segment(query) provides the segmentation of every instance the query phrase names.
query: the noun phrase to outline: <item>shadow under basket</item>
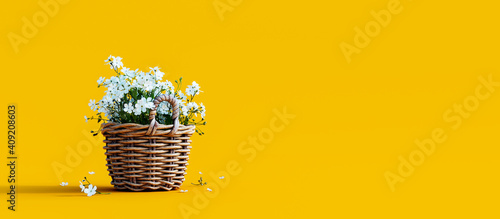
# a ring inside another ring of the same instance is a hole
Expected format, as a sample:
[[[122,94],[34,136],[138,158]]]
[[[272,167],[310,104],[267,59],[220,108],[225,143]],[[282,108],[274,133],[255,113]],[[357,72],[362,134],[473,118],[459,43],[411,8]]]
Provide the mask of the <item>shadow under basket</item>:
[[[150,191],[173,190],[177,189],[182,185],[187,168],[191,146],[191,142],[190,138],[195,131],[195,125],[180,125],[178,121],[179,109],[174,96],[159,95],[154,101],[155,106],[150,112],[150,125],[144,125],[132,123],[126,123],[124,124],[111,122],[102,124],[101,131],[106,140],[104,140],[107,159],[107,165],[109,174],[112,178],[111,184],[117,189],[121,190],[138,191]],[[171,105],[173,110],[172,117],[175,124],[167,125],[158,124],[155,119],[156,109],[161,101],[168,101]]]

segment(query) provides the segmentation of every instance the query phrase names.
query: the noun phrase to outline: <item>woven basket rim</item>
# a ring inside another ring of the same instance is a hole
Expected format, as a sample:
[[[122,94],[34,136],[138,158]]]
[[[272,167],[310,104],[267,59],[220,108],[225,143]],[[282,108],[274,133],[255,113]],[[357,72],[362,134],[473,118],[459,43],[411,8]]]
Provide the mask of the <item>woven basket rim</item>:
[[[149,127],[149,124],[145,125],[144,124],[132,123],[124,123],[112,122],[108,122],[106,123],[102,123],[101,126],[103,128],[113,125],[118,124],[123,125],[127,125],[142,126]],[[164,124],[159,123],[158,128],[163,127],[169,127],[169,128],[173,126],[173,124],[164,125]],[[195,127],[197,126],[192,124],[188,125],[179,124],[179,127],[183,126],[186,127]]]
[[[105,135],[110,133],[106,133],[108,132],[119,129],[128,129],[131,131],[137,132],[134,134],[140,134],[136,131],[147,133],[145,132],[149,129],[149,125],[145,125],[134,123],[123,123],[110,122],[106,123],[102,123],[101,126],[101,134]],[[187,125],[179,124],[179,127],[175,135],[180,134],[193,134],[195,131],[196,126],[194,125]],[[170,132],[169,130],[173,128],[173,124],[166,125],[160,124],[159,123],[157,128],[158,132],[152,136],[155,136],[164,135]]]

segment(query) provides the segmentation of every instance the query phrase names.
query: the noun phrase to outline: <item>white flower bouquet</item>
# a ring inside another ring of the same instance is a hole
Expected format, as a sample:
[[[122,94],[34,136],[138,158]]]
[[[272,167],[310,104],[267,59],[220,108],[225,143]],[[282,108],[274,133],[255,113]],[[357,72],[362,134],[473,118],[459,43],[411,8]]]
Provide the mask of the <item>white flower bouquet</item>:
[[[151,68],[149,72],[134,70],[124,67],[120,57],[109,56],[105,61],[117,74],[108,79],[102,77],[97,81],[98,86],[107,88],[102,99],[98,101],[91,100],[89,106],[97,113],[89,118],[85,116],[86,121],[95,119],[99,123],[104,122],[94,136],[101,132],[105,139],[106,146],[104,146],[109,174],[112,178],[111,184],[117,189],[134,191],[177,190],[182,185],[187,168],[191,145],[190,136],[196,132],[200,135],[204,134],[198,127],[206,124],[205,117],[206,110],[204,105],[195,103],[194,98],[201,93],[199,85],[194,81],[182,93],[182,78],[175,81],[175,85],[167,80],[163,80],[164,73],[157,67]],[[90,188],[88,193],[92,194],[94,188]]]
[[[150,72],[143,72],[138,69],[134,70],[124,67],[120,57],[108,56],[110,57],[104,61],[118,74],[108,79],[101,76],[97,82],[99,87],[103,86],[107,88],[105,94],[101,100],[97,101],[91,99],[89,105],[92,110],[98,112],[93,116],[89,117],[85,116],[85,120],[97,120],[98,123],[103,122],[149,124],[149,110],[153,109],[154,105],[153,101],[159,94],[165,94],[174,96],[180,109],[179,123],[185,125],[196,125],[196,132],[201,135],[204,134],[198,126],[206,124],[205,117],[206,109],[202,102],[198,105],[193,99],[202,92],[199,85],[194,81],[185,90],[185,94],[181,91],[182,81],[182,76],[179,80],[175,80],[175,86],[169,80],[163,80],[164,73],[160,71],[159,67],[150,68]],[[156,121],[162,124],[172,124],[172,110],[170,106],[167,102],[162,102],[157,109]],[[201,119],[196,120],[199,114]],[[100,133],[92,131],[95,135]]]

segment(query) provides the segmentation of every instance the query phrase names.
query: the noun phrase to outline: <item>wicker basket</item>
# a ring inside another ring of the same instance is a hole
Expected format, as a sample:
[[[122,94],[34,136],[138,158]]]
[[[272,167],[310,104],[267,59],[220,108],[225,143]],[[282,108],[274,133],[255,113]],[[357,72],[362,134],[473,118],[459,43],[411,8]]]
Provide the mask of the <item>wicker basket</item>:
[[[179,107],[173,96],[160,95],[154,99],[154,108],[150,110],[149,118],[151,122],[150,125],[143,125],[132,123],[120,124],[122,123],[106,123],[102,124],[102,133],[106,138],[104,140],[107,158],[107,164],[109,175],[113,178],[111,183],[117,189],[135,191],[162,190],[172,190],[177,189],[182,185],[187,168],[190,150],[190,137],[195,131],[195,126],[191,125],[187,126],[178,124]],[[174,124],[170,125],[163,125],[158,123],[155,118],[157,106],[164,101],[168,101],[171,105]]]

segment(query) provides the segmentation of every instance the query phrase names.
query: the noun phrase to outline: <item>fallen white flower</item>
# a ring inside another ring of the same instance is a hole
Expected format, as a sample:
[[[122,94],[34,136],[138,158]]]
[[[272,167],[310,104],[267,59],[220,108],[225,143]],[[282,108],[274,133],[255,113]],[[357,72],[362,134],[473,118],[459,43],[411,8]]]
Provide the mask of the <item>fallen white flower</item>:
[[[85,188],[85,187],[82,183],[81,181],[80,184],[81,192],[83,192]]]
[[[86,193],[88,197],[92,196],[96,194],[96,191],[97,187],[92,185],[91,183],[88,188],[84,189],[84,193]]]

